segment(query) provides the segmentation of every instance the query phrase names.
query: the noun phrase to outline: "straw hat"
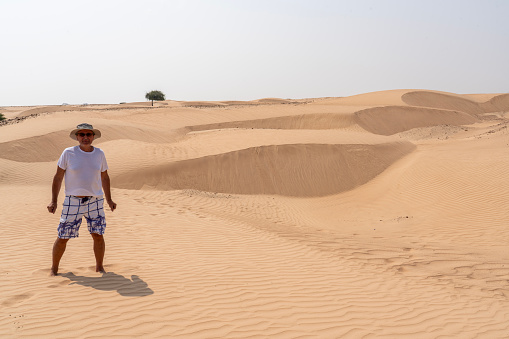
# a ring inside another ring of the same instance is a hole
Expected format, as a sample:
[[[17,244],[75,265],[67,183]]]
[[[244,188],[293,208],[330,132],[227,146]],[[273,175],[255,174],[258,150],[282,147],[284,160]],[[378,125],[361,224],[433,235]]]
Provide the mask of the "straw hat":
[[[97,139],[101,137],[101,133],[99,130],[95,129],[94,129],[92,125],[87,123],[83,123],[78,125],[77,124],[77,128],[71,131],[69,136],[74,140],[77,140],[77,138],[76,134],[81,130],[92,130],[95,136],[94,138]]]

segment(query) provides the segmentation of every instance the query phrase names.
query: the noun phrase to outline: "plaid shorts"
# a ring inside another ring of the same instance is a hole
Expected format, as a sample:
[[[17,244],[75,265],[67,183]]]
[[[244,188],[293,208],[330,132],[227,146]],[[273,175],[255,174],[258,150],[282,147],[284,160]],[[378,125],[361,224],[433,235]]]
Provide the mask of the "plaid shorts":
[[[105,219],[105,215],[103,207],[104,197],[90,197],[80,198],[73,196],[66,196],[64,202],[59,226],[58,227],[58,237],[62,239],[67,239],[79,237],[79,230],[83,216],[86,218],[88,226],[88,230],[91,234],[94,233],[102,235],[105,231],[106,224]]]

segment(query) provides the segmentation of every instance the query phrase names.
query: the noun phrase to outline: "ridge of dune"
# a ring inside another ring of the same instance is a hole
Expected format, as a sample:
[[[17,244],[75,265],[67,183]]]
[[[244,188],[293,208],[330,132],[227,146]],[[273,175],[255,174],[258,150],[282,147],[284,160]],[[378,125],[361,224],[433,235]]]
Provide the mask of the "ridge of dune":
[[[301,197],[329,195],[352,189],[367,182],[382,172],[396,161],[412,151],[416,146],[407,142],[371,145],[361,145],[303,144],[263,146],[166,164],[143,170],[143,174],[137,170],[114,177],[115,187],[127,189],[140,189],[147,187],[159,190],[192,189],[203,191],[240,194],[270,194]]]
[[[118,175],[134,170],[142,171],[146,169],[176,161],[186,160],[241,150],[252,147],[260,146],[286,144],[321,144],[325,143],[332,144],[376,144],[397,141],[401,141],[401,138],[371,134],[359,128],[359,131],[351,129],[333,130],[284,130],[256,129],[227,129],[209,130],[197,132],[190,132],[177,142],[157,144],[126,139],[111,141],[100,146],[108,155],[108,163],[112,172]]]
[[[463,97],[450,93],[446,93],[427,91],[415,91],[406,93],[402,96],[402,100],[407,104],[413,106],[427,107],[432,108],[449,110],[460,111],[472,114],[479,114],[484,112],[480,107],[478,103]]]
[[[4,116],[7,120],[15,118],[22,113],[27,110],[35,108],[34,106],[29,106],[25,107],[21,106],[21,107],[12,106],[9,106],[5,107],[0,107],[0,113],[4,115]]]
[[[315,114],[306,114],[287,116],[280,116],[272,118],[258,119],[238,121],[234,121],[202,125],[187,126],[190,131],[200,131],[229,128],[241,128],[272,129],[335,129],[348,127],[354,124],[355,122],[351,114],[317,113]]]
[[[53,132],[38,136],[36,136],[0,143],[0,158],[21,162],[44,162],[57,160],[64,149],[70,145],[69,131],[73,128],[71,126],[70,129]],[[160,131],[156,131],[127,126],[110,126],[101,127],[102,137],[94,143],[99,146],[103,143],[113,140],[124,139],[128,139],[156,143],[165,143],[176,139],[185,133],[185,130]]]
[[[484,93],[482,94],[479,93],[475,94],[462,94],[463,97],[476,102],[479,103],[487,102],[496,96],[500,95],[501,94],[491,93]]]
[[[148,109],[160,108],[166,106],[173,107],[181,105],[172,101],[170,106],[167,102],[158,103],[153,107],[150,102],[146,103],[139,102],[141,103],[119,104],[107,104],[73,105],[40,106],[30,107],[25,110],[20,110],[16,115],[10,114],[8,119],[18,118],[18,119],[45,114],[61,112],[78,112],[101,111],[124,110],[141,109],[139,108]]]
[[[64,130],[68,130],[69,132],[78,124],[84,121],[83,119],[93,124],[101,124],[105,119],[100,119],[92,118],[90,113],[82,112],[84,113],[79,112],[72,116],[72,117],[62,112],[56,112],[50,116],[42,115],[35,115],[30,119],[24,120],[18,124],[8,124],[0,126],[0,143],[10,142],[11,141],[43,136],[47,134]],[[117,125],[117,123],[109,120],[108,125]]]
[[[372,133],[384,135],[391,135],[409,130],[414,128],[441,125],[451,125],[458,126],[471,124],[480,121],[475,116],[459,111],[419,107],[403,106],[387,106],[383,107],[375,107],[359,111],[355,113],[355,121],[364,129]]]
[[[471,95],[466,95],[462,96],[457,94],[425,91],[414,91],[406,93],[402,96],[402,100],[408,105],[451,110],[460,111],[475,115],[485,113],[501,111],[509,109],[509,94],[501,94],[493,96],[487,101],[475,101],[476,98]],[[487,95],[477,97],[480,98],[486,99],[490,97]]]
[[[506,111],[509,110],[509,94],[501,94],[495,96],[488,101],[482,104],[486,112]]]
[[[23,117],[35,114],[50,113],[64,111],[81,111],[90,110],[90,108],[84,107],[68,106],[64,106],[58,105],[60,106],[48,106],[38,107],[26,110],[19,114],[18,117]]]
[[[388,90],[365,93],[349,96],[344,97],[340,97],[326,98],[315,103],[317,105],[334,105],[357,106],[368,106],[401,105],[406,105],[406,103],[402,100],[402,96],[413,90],[403,89],[397,89],[395,90]]]

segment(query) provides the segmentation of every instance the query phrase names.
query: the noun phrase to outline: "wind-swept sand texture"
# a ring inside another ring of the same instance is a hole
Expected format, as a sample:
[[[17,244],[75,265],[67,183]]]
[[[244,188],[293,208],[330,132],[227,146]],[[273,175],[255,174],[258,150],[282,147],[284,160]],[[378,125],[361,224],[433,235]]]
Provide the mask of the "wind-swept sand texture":
[[[0,125],[0,230],[3,238],[0,254],[0,338],[8,338],[376,338],[506,338],[509,332],[509,230],[506,223],[509,218],[509,137],[508,128],[509,94],[458,94],[418,90],[394,90],[347,97],[298,100],[270,98],[250,101],[186,102],[174,101],[69,107],[3,107],[1,111],[9,118],[30,117]],[[48,276],[60,210],[54,216],[46,211],[57,160],[63,149],[76,144],[67,135],[80,122],[90,122],[104,134],[94,144],[107,154],[117,211],[107,211],[106,252],[106,274],[96,274],[91,238],[83,224],[80,237],[69,242],[57,277]]]

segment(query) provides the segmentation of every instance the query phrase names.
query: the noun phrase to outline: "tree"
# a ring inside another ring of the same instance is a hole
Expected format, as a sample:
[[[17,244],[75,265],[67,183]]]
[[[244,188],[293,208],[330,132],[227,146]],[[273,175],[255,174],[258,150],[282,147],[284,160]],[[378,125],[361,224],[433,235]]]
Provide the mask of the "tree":
[[[152,107],[153,105],[153,101],[155,100],[160,101],[165,100],[165,96],[162,92],[157,90],[154,90],[147,93],[146,92],[145,98],[152,101]]]
[[[5,120],[6,119],[4,115],[0,113],[0,121]]]

